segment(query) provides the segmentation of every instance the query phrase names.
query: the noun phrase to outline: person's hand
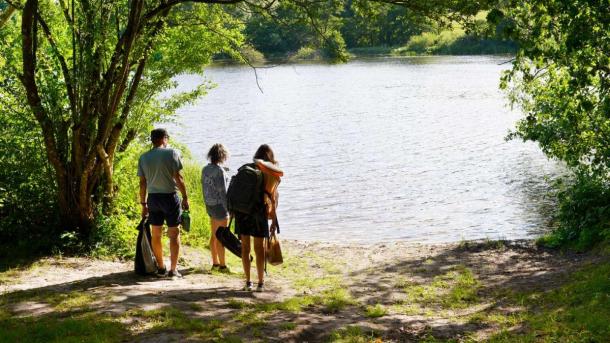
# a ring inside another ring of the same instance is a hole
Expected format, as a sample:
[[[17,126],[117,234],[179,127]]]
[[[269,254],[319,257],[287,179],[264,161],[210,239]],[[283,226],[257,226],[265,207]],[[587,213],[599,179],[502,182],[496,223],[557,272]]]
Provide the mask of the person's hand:
[[[146,203],[142,203],[144,204],[141,204],[142,209],[141,212],[143,218],[148,216],[149,211],[148,210],[147,204]]]
[[[182,200],[182,209],[185,210],[189,210],[190,206],[189,205],[188,198],[186,197],[185,196]]]
[[[272,235],[275,234],[279,226],[276,220],[272,220],[272,222],[270,228],[270,232]]]

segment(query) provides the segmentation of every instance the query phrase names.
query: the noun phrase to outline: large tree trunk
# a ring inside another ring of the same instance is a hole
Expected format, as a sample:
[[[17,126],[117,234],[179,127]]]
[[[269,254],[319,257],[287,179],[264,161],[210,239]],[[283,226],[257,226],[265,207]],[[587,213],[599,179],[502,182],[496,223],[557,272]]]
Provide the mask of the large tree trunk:
[[[89,200],[84,203],[80,201],[80,187],[77,186],[80,182],[81,176],[68,174],[64,177],[61,177],[56,173],[58,188],[58,201],[62,224],[65,230],[77,233],[79,237],[82,241],[88,241],[94,227],[94,195],[92,191],[85,199]]]

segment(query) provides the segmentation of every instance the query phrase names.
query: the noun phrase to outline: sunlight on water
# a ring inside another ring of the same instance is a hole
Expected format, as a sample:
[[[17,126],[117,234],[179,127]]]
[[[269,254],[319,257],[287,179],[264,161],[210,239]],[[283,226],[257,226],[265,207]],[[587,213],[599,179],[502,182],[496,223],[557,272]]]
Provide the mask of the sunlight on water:
[[[531,237],[544,230],[552,203],[545,196],[548,185],[544,177],[556,175],[560,169],[554,162],[547,160],[534,144],[515,141],[505,142],[504,138],[520,114],[509,109],[498,86],[500,73],[508,65],[500,65],[507,57],[424,57],[415,58],[360,60],[341,65],[285,65],[258,71],[264,94],[257,87],[253,71],[246,67],[215,67],[208,70],[205,77],[219,85],[196,104],[179,110],[177,127],[170,127],[172,134],[187,145],[198,160],[203,161],[208,148],[214,143],[223,142],[232,153],[229,165],[232,170],[249,161],[259,143],[270,143],[286,174],[281,185],[279,215],[283,238],[312,240],[357,242],[399,240],[423,242],[446,242],[464,239],[499,238],[513,239]],[[203,79],[198,76],[184,76],[178,79],[181,89],[191,88]]]

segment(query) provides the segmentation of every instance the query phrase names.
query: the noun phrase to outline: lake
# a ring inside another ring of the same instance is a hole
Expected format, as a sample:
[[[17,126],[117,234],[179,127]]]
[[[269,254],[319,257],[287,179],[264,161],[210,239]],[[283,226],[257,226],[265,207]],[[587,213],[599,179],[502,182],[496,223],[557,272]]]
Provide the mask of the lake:
[[[187,75],[177,78],[181,89],[190,89],[205,78],[218,85],[195,104],[180,109],[170,133],[189,148],[197,160],[203,162],[212,143],[221,142],[232,152],[228,165],[234,173],[239,166],[250,161],[259,143],[269,143],[286,174],[280,186],[280,205],[278,210],[282,237],[292,239],[359,243],[399,240],[430,243],[477,239],[514,239],[535,237],[546,230],[553,201],[546,194],[549,187],[548,177],[556,176],[562,170],[558,164],[547,159],[534,144],[504,140],[507,134],[521,114],[518,110],[511,110],[504,95],[498,88],[500,74],[511,64],[504,64],[510,57],[479,56],[475,57],[439,57],[377,58],[336,65],[314,64],[294,64],[258,69],[259,91],[253,69],[241,66],[210,67],[202,76]]]

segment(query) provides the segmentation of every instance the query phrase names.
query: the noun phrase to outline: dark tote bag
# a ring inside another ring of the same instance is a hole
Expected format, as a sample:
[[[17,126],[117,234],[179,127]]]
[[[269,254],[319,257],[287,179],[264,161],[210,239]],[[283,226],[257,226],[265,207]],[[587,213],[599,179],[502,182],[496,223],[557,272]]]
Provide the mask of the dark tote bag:
[[[241,242],[237,236],[230,230],[231,223],[233,218],[231,217],[228,227],[219,227],[216,231],[216,237],[222,244],[226,248],[235,255],[240,258],[242,257],[241,253],[242,247]],[[252,256],[250,256],[250,260],[253,260]]]
[[[149,275],[157,272],[157,264],[151,246],[151,234],[150,225],[147,220],[147,218],[143,218],[137,227],[139,232],[136,243],[136,254],[134,262],[134,269],[137,274],[142,275]]]

